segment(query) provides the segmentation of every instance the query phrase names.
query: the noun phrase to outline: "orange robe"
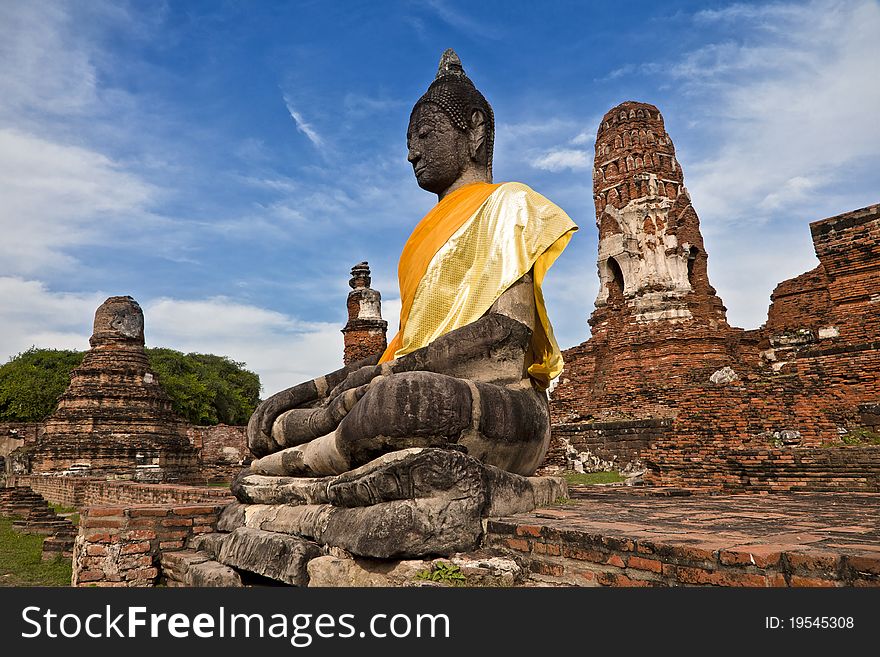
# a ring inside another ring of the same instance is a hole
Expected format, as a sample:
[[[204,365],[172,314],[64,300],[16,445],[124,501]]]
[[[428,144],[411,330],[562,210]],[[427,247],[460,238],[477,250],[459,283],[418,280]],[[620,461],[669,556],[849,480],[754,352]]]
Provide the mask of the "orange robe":
[[[566,246],[577,227],[563,210],[522,183],[474,183],[461,188],[444,197],[418,224],[405,245],[399,262],[398,273],[402,306],[399,332],[389,345],[379,362],[385,362],[424,347],[439,336],[478,320],[511,285],[532,269],[538,322],[532,338],[533,362],[528,373],[545,388],[561,372],[563,363],[546,311],[541,286],[547,271]]]

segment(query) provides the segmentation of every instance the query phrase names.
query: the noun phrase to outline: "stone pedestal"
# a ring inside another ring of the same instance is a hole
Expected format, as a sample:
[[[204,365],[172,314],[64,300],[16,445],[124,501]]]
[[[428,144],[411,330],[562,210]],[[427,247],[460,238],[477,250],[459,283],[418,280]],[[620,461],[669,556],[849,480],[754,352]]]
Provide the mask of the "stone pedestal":
[[[284,583],[301,586],[309,583],[312,572],[318,585],[398,585],[415,572],[428,572],[422,579],[429,582],[433,560],[479,550],[484,532],[484,518],[531,511],[568,495],[564,480],[552,477],[523,477],[490,466],[457,451],[428,448],[413,448],[390,453],[344,475],[314,479],[255,475],[245,471],[232,485],[238,502],[227,507],[219,519],[217,533],[200,537],[190,546],[222,565]],[[514,564],[492,564],[490,555],[464,558],[463,564],[489,581],[513,583],[521,574]]]

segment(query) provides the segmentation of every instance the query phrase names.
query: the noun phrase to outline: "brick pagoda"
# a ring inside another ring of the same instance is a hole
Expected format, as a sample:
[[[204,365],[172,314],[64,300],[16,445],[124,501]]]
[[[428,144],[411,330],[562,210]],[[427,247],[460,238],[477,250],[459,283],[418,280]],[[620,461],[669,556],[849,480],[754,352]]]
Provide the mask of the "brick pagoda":
[[[386,334],[387,322],[381,318],[381,294],[370,287],[371,283],[370,269],[367,262],[362,262],[352,267],[349,285],[352,289],[347,298],[348,320],[342,331],[344,338],[344,364],[350,364],[375,354],[384,352],[387,346]]]
[[[61,397],[56,411],[46,420],[44,433],[34,446],[30,456],[31,472],[36,473],[80,472],[92,476],[150,481],[187,481],[194,478],[198,470],[198,454],[187,439],[185,422],[173,412],[171,401],[159,384],[158,378],[150,369],[144,346],[144,318],[140,305],[130,296],[109,297],[96,311],[91,346],[79,367],[73,370],[69,387]]]

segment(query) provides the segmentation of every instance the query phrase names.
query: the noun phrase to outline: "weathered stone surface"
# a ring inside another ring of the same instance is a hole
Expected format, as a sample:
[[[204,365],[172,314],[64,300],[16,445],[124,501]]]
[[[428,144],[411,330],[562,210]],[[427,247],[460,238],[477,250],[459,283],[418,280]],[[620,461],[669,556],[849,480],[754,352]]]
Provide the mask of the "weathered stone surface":
[[[735,382],[739,380],[739,376],[730,366],[726,366],[714,372],[710,377],[710,382],[717,385],[727,385]]]
[[[448,554],[475,548],[482,533],[481,517],[476,501],[470,498],[455,500],[437,498],[392,501],[361,508],[340,508],[325,504],[292,506],[282,505],[246,505],[244,526],[294,536],[305,537],[323,545],[337,546],[358,555],[379,558],[400,558],[420,556],[428,554]],[[221,551],[221,561],[228,564]]]
[[[528,574],[513,559],[475,553],[453,555],[447,559],[383,561],[340,555],[326,555],[308,562],[309,587],[383,587],[420,586],[428,583],[444,585],[475,587],[503,587],[514,586],[523,582]],[[446,567],[454,566],[461,578],[431,580],[430,575],[439,563]]]
[[[430,562],[423,560],[414,560],[386,561],[348,558],[328,555],[311,560],[308,565],[309,587],[385,587],[414,585],[418,573],[424,571]]]
[[[497,509],[532,508],[551,502],[565,493],[558,478],[522,477],[482,463],[460,452],[442,449],[412,448],[386,454],[357,469],[335,477],[311,478],[275,477],[243,473],[233,484],[233,492],[243,503],[274,504],[330,504],[341,507],[357,507],[392,501],[418,498],[455,497],[485,493],[493,510],[488,515],[518,512]]]
[[[459,497],[480,492],[482,465],[477,461],[458,452],[445,450],[412,448],[386,454],[357,469],[335,477],[311,478],[276,477],[245,474],[233,483],[233,493],[244,503],[280,504],[331,504],[342,507],[356,507],[391,501],[447,495]]]
[[[558,499],[567,497],[567,486],[565,480],[559,477],[521,477],[486,465],[483,470],[484,484],[488,499],[487,507],[482,511],[483,518],[527,512],[552,503]]]
[[[245,512],[246,506],[238,503],[233,503],[226,506],[220,516],[217,527],[218,531],[223,532],[232,532],[237,528],[245,525]]]
[[[308,537],[319,543],[343,548],[357,555],[378,558],[397,558],[451,553],[476,549],[482,532],[482,518],[493,515],[507,515],[531,510],[565,496],[568,490],[563,479],[548,477],[522,477],[482,463],[457,451],[413,448],[384,455],[362,467],[339,476],[316,479],[246,475],[237,479],[233,487],[239,499],[248,504],[231,505],[224,511],[218,526],[221,531],[232,531],[239,527],[247,527]]]
[[[321,548],[313,542],[294,536],[244,527],[240,527],[224,538],[217,560],[223,564],[297,586],[305,586],[308,582],[308,573],[306,567],[308,561],[322,554]]]
[[[212,560],[208,553],[191,550],[186,550],[175,552],[162,552],[161,557],[162,574],[167,586],[214,587],[242,587],[241,578],[237,572],[231,568]]]
[[[226,534],[220,533],[206,533],[196,535],[191,538],[188,544],[189,549],[205,553],[212,559],[216,559],[219,555],[222,544]]]

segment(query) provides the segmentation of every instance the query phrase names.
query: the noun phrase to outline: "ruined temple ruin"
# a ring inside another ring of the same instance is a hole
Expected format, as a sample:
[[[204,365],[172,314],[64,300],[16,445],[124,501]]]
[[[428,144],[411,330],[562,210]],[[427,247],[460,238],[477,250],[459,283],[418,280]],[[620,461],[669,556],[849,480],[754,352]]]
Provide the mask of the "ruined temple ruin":
[[[707,277],[707,254],[673,146],[656,106],[628,101],[606,113],[598,130],[593,184],[599,235],[598,265],[600,289],[590,321],[591,339],[564,352],[566,369],[552,399],[554,442],[547,460],[550,465],[588,470],[649,468],[648,481],[659,484],[718,487],[737,490],[880,490],[880,446],[875,445],[880,397],[880,294],[880,206],[876,205],[810,224],[820,266],[778,286],[772,296],[768,320],[762,328],[748,331],[727,325],[725,309]]]
[[[75,471],[92,476],[150,481],[190,481],[198,476],[198,454],[188,441],[185,422],[173,412],[170,399],[159,385],[158,378],[150,369],[144,346],[144,323],[143,312],[137,302],[129,296],[109,297],[96,311],[90,345],[81,365],[72,372],[70,385],[60,399],[57,409],[45,422],[44,430],[28,453],[32,473],[69,473]]]
[[[352,267],[349,285],[352,289],[347,298],[348,322],[342,330],[344,337],[344,364],[347,365],[384,351],[387,346],[386,331],[388,322],[382,319],[381,310],[381,294],[370,287],[371,283],[370,269],[367,262],[362,262]]]

